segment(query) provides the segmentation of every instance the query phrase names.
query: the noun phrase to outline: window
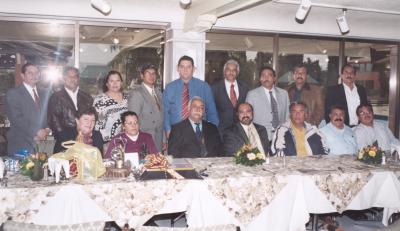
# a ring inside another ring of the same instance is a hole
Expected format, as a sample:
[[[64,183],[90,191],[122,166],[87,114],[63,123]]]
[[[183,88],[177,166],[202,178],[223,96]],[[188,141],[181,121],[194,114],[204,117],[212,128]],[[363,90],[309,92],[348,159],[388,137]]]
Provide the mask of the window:
[[[80,25],[80,54],[81,88],[93,95],[101,94],[102,88],[102,81],[106,74],[111,70],[119,71],[122,75],[124,82],[125,91],[140,83],[139,69],[142,64],[149,62],[158,67],[158,72],[157,87],[161,88],[162,84],[162,80],[161,76],[163,68],[163,50],[160,44],[163,39],[163,31],[158,30],[129,27],[98,26]]]

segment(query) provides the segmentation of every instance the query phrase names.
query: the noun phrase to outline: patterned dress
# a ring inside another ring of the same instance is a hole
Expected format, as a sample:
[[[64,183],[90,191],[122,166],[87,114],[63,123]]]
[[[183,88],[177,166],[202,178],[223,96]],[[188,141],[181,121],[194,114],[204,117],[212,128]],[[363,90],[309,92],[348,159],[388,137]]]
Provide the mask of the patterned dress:
[[[121,129],[121,124],[122,122],[120,118],[121,113],[127,111],[127,100],[128,96],[125,94],[123,94],[123,100],[119,103],[112,98],[107,95],[104,93],[95,97],[93,105],[98,113],[98,119],[96,123],[95,129],[100,131],[102,135],[104,141],[106,142],[110,141],[113,136],[120,133]]]

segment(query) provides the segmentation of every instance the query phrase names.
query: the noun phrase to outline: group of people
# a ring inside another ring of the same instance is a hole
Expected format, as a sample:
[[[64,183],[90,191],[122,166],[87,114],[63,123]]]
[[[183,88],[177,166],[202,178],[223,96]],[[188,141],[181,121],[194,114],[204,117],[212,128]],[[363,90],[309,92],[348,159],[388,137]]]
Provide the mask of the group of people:
[[[79,70],[73,67],[66,67],[63,74],[64,88],[53,93],[49,90],[44,90],[37,87],[40,75],[38,67],[30,63],[25,64],[21,70],[23,84],[6,92],[6,112],[11,124],[8,134],[8,153],[12,154],[22,147],[32,151],[36,141],[45,139],[52,132],[56,141],[54,152],[63,151],[62,142],[70,140],[76,140],[99,148],[105,158],[110,158],[115,147],[123,140],[126,152],[141,152],[145,148],[150,154],[166,150],[175,157],[198,157],[231,156],[245,144],[251,144],[265,154],[292,155],[303,156],[321,154],[351,154],[362,148],[375,142],[384,150],[389,150],[400,143],[386,126],[375,121],[372,107],[367,100],[366,90],[360,85],[355,84],[356,70],[349,64],[343,66],[340,78],[342,83],[324,90],[319,86],[307,83],[307,68],[302,63],[293,68],[293,83],[286,90],[276,86],[277,77],[274,69],[267,66],[260,69],[259,75],[260,87],[250,90],[246,83],[237,79],[240,71],[239,63],[233,59],[226,62],[223,68],[223,79],[210,86],[205,81],[192,77],[195,69],[193,58],[184,55],[179,59],[177,67],[179,78],[167,84],[163,94],[156,88],[157,68],[151,64],[145,64],[140,68],[141,85],[131,90],[127,95],[123,91],[123,78],[118,71],[110,71],[104,79],[103,93],[93,98],[79,88]],[[325,118],[327,124],[320,129],[318,127]]]

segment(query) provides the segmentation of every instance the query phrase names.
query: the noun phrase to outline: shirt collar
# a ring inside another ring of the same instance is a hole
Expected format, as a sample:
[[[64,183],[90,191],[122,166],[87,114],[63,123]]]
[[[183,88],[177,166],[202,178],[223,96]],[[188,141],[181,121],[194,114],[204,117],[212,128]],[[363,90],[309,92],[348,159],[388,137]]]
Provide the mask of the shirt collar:
[[[23,83],[23,84],[28,91],[31,92],[34,90],[36,90],[37,93],[36,85],[35,87],[32,87],[24,82]]]
[[[235,81],[233,83],[225,79],[224,78],[225,85],[230,87],[232,83],[233,84],[235,85],[233,86],[237,86],[237,82],[236,78]]]
[[[154,86],[153,88],[144,83],[142,83],[142,84],[149,93],[152,94],[154,89]]]
[[[74,92],[69,89],[65,87],[64,87],[67,92],[71,95],[77,95],[78,91],[79,91],[79,87],[78,86],[75,92]]]
[[[350,89],[349,85],[348,87],[344,82],[343,84],[345,91],[352,92],[357,91],[357,87],[355,83],[353,89]]]

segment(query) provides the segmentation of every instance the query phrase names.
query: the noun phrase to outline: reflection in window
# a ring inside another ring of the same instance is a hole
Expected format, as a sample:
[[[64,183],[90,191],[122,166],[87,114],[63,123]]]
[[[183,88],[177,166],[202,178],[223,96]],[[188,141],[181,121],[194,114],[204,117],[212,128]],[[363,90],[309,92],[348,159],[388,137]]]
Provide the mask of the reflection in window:
[[[20,75],[22,65],[27,62],[33,63],[38,66],[41,72],[41,81],[38,85],[47,86],[51,85],[57,88],[61,85],[61,79],[62,67],[66,65],[74,65],[74,25],[69,25],[58,23],[15,22],[11,21],[0,21],[0,111],[0,115],[5,114],[3,106],[4,97],[7,90],[23,82]]]
[[[206,51],[206,56],[205,79],[210,84],[223,78],[223,67],[226,61],[230,59],[234,59],[239,62],[240,68],[240,72],[238,78],[246,82],[251,89],[258,85],[258,71],[261,66],[267,65],[272,66],[272,55],[273,39],[272,37],[262,36],[238,35],[227,34],[207,33],[207,38],[210,42],[207,44]]]
[[[311,39],[287,38],[279,38],[278,74],[278,87],[286,88],[294,82],[293,77],[293,68],[297,65],[303,63],[307,66],[308,73],[307,83],[320,85],[325,87],[337,84],[339,74],[338,73],[339,60],[338,56],[339,46],[339,42],[335,41]]]
[[[111,70],[115,70],[121,72],[124,82],[124,89],[132,88],[141,83],[139,73],[139,69],[142,64],[149,62],[159,67],[158,74],[161,77],[163,64],[163,51],[160,44],[163,38],[163,34],[161,30],[142,29],[126,27],[116,27],[94,26],[82,25],[80,28],[80,56],[81,88],[93,95],[101,94],[103,77]],[[162,84],[162,78],[157,78],[157,87],[161,88]]]
[[[372,43],[346,42],[345,45],[345,51],[346,61],[355,67],[357,71],[356,76],[357,84],[363,85],[367,91],[368,99],[372,104],[376,118],[380,119],[387,120],[389,113],[389,87],[390,65],[389,57],[390,55],[390,48],[392,45]]]

